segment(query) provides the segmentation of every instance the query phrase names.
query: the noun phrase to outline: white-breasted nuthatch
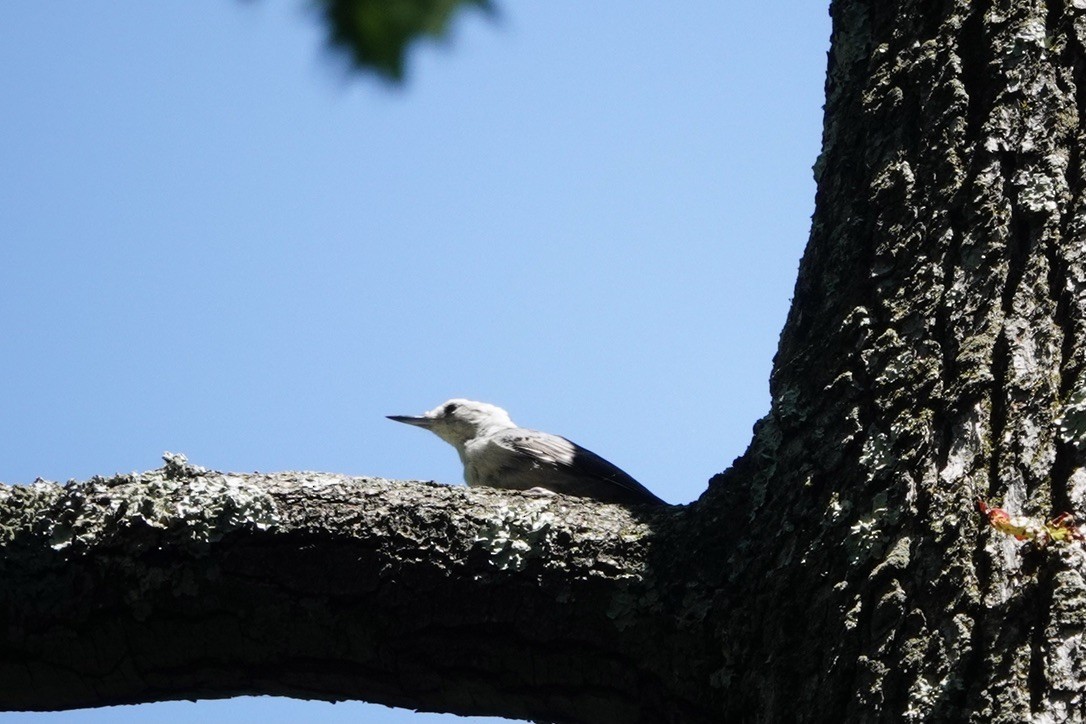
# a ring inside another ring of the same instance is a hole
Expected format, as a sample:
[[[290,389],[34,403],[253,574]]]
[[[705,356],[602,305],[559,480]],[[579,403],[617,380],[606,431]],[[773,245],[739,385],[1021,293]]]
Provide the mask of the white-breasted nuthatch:
[[[387,416],[392,420],[428,429],[456,448],[464,467],[464,477],[468,487],[483,486],[519,490],[541,488],[563,494],[591,498],[611,503],[663,505],[667,504],[622,470],[599,456],[562,437],[516,426],[505,410],[490,404],[462,399],[452,399],[420,416]]]

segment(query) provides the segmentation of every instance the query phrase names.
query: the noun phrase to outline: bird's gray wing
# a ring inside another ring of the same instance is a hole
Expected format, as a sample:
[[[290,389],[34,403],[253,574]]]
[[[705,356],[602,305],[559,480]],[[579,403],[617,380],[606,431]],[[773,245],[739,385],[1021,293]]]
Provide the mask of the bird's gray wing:
[[[633,504],[664,504],[666,503],[625,472],[600,456],[562,437],[537,431],[519,428],[496,435],[493,442],[510,452],[516,462],[513,466],[522,471],[525,467],[539,469],[540,487],[547,487],[562,493],[590,497],[604,501]]]

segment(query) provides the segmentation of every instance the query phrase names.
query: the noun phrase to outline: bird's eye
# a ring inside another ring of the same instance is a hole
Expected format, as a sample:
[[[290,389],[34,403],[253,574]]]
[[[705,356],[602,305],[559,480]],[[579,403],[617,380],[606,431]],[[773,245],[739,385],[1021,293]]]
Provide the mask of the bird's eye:
[[[453,414],[456,410],[458,406],[454,402],[446,405],[443,411],[444,415],[449,415]]]

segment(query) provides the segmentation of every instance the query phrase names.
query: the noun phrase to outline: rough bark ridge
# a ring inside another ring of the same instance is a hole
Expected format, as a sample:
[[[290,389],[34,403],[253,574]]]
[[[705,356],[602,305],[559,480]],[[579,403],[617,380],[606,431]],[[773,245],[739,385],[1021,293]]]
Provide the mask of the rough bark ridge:
[[[836,0],[815,221],[772,376],[773,410],[757,424],[751,448],[692,506],[652,514],[576,501],[322,476],[229,476],[192,469],[175,460],[157,473],[80,485],[0,489],[0,708],[39,708],[259,692],[331,699],[353,697],[422,708],[587,722],[970,720],[1000,722],[1086,720],[1086,585],[1081,544],[1036,550],[986,529],[973,506],[976,495],[1037,518],[1086,507],[1086,213],[1083,196],[1083,110],[1086,103],[1086,0]]]

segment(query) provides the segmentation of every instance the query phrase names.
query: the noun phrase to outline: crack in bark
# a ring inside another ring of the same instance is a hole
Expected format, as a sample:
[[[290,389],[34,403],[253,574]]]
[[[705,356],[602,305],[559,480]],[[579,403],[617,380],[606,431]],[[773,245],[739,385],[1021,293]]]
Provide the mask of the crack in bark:
[[[953,333],[952,308],[949,297],[954,288],[954,277],[960,266],[964,241],[969,225],[966,218],[965,207],[968,192],[975,187],[978,176],[978,163],[976,158],[967,170],[966,175],[950,202],[948,213],[948,226],[951,240],[942,256],[941,275],[939,295],[935,311],[935,332],[940,348],[940,386],[948,398],[956,380],[957,357],[960,351],[959,341]],[[947,466],[954,439],[954,420],[961,414],[964,400],[951,400],[951,405],[935,405],[933,412],[933,426],[936,443],[934,458],[937,470],[943,470]]]
[[[1046,636],[1054,594],[1051,566],[1041,564],[1038,578],[1032,595],[1030,642],[1030,655],[1028,679],[1031,712],[1036,714],[1043,710],[1043,704],[1049,695],[1050,689],[1045,664],[1048,647]]]
[[[1073,361],[1073,354],[1076,347],[1074,320],[1071,311],[1074,302],[1069,298],[1067,266],[1055,244],[1053,239],[1046,247],[1049,269],[1048,285],[1050,290],[1055,296],[1054,325],[1063,334],[1060,345],[1058,403],[1065,403],[1071,394],[1079,372]],[[1057,431],[1054,435],[1055,457],[1051,471],[1053,514],[1074,509],[1070,494],[1069,481],[1077,465],[1074,447],[1062,439]],[[1059,239],[1067,239],[1071,214],[1065,212],[1061,219]]]
[[[964,18],[957,48],[958,54],[961,59],[963,87],[967,90],[968,104],[966,138],[976,139],[981,136],[983,126],[989,117],[994,103],[994,88],[989,71],[991,47],[985,36],[985,28],[982,19],[991,7],[992,0],[976,0]]]
[[[1045,0],[1045,32],[1047,38],[1055,38],[1060,32],[1062,24],[1066,17],[1066,6],[1063,0]]]
[[[968,650],[963,653],[960,664],[961,677],[965,682],[981,681],[986,664],[986,654],[990,639],[987,621],[987,613],[983,595],[992,590],[993,582],[992,558],[987,553],[987,536],[991,532],[981,532],[976,538],[971,553],[972,569],[976,578],[976,584],[982,595],[970,602],[966,609],[972,620],[972,626]],[[961,711],[976,710],[974,702],[983,690],[979,687],[968,687],[962,687],[952,704]]]
[[[992,381],[989,387],[989,420],[988,427],[991,444],[988,475],[988,497],[992,496],[1001,488],[1004,459],[1008,452],[1005,436],[1007,430],[1011,392],[1007,387],[1012,356],[1011,345],[1008,336],[1007,321],[1014,318],[1014,299],[1019,290],[1026,270],[1032,243],[1032,227],[1018,208],[1017,200],[1012,193],[1011,206],[1012,210],[1008,223],[1005,264],[1006,268],[1003,281],[1000,303],[1000,327],[995,339],[991,354]],[[1012,188],[1017,169],[1017,159],[1014,153],[1000,153],[1000,167],[1004,182],[1004,188]]]

